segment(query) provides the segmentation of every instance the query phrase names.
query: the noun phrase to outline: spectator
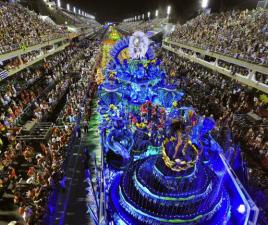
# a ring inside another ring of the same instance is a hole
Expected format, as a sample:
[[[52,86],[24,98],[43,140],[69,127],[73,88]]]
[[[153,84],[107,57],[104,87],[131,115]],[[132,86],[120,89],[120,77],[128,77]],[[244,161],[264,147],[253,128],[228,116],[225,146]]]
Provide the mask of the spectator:
[[[88,121],[86,119],[83,121],[83,125],[84,133],[87,134],[88,132],[89,127],[88,126]]]

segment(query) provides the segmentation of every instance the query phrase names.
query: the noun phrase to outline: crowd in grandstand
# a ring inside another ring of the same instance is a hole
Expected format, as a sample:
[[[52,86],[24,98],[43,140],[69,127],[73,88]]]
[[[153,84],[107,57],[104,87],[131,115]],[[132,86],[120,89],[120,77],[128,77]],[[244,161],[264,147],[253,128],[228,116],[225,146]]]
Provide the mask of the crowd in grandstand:
[[[239,74],[239,75],[248,76],[249,74],[249,70],[243,67],[242,67],[229,63],[219,60],[218,63],[219,66],[231,71],[232,73],[232,75]]]
[[[27,9],[23,7],[18,4],[10,4],[0,1],[0,31],[1,29],[0,38],[0,53],[2,53],[14,50],[28,46],[41,43],[64,35],[64,31],[57,27],[51,24],[40,19],[36,13]]]
[[[15,122],[17,122],[26,107],[32,107],[36,107],[35,116],[40,119],[41,119],[40,111],[42,111],[41,102],[46,103],[52,104],[56,97],[55,92],[59,85],[54,88],[48,96],[43,97],[41,94],[45,92],[43,90],[50,91],[63,76],[63,74],[66,70],[70,64],[70,60],[78,51],[76,47],[71,47],[67,49],[62,53],[56,55],[49,59],[44,63],[34,68],[28,69],[24,71],[17,75],[17,79],[13,79],[6,81],[6,85],[1,86],[0,94],[0,98],[1,112],[1,126],[5,126],[9,127]],[[47,107],[45,111],[49,108]]]
[[[32,51],[32,52],[21,55],[21,57],[20,58],[16,57],[5,61],[1,67],[7,71],[15,70],[16,69],[20,68],[20,66],[24,65],[34,60],[41,54],[40,51]]]
[[[30,144],[14,140],[9,146],[9,148],[5,151],[4,156],[1,162],[1,177],[0,181],[1,185],[1,192],[5,192],[9,187],[14,195],[14,204],[18,205],[19,209],[19,213],[27,224],[42,224],[42,217],[47,209],[46,204],[48,200],[52,185],[58,185],[62,178],[62,167],[65,157],[64,150],[68,142],[72,132],[71,127],[66,127],[63,131],[55,126],[52,131],[52,135],[47,144],[42,144],[37,148]]]
[[[123,30],[125,30],[132,33],[136,31],[142,31],[146,33],[149,31],[154,31],[162,29],[163,31],[163,28],[166,24],[169,21],[165,18],[155,18],[147,21],[141,20],[129,22],[122,22],[118,27]]]
[[[16,118],[22,113],[24,108],[30,105],[31,112],[33,112],[31,118],[35,120],[46,120],[45,114],[52,110],[57,104],[59,99],[71,84],[70,91],[67,98],[66,104],[63,110],[65,116],[77,114],[83,120],[84,128],[87,126],[86,122],[89,118],[91,113],[91,107],[94,91],[94,84],[93,80],[94,60],[92,60],[96,55],[98,46],[94,41],[91,45],[89,40],[85,40],[81,45],[72,45],[61,53],[55,55],[42,64],[21,73],[16,76],[17,79],[10,79],[1,85],[1,107],[0,148],[1,152],[0,175],[0,196],[7,192],[14,194],[14,202],[19,208],[19,213],[27,224],[41,224],[44,214],[48,211],[47,204],[51,191],[57,188],[64,188],[64,177],[62,168],[65,158],[65,149],[70,140],[75,123],[70,123],[65,119],[63,128],[53,127],[52,134],[48,142],[38,145],[31,143],[17,140],[17,136],[21,133],[21,128],[16,125]],[[72,77],[67,75],[70,71],[74,70],[81,74],[81,78],[79,82],[75,83]],[[72,63],[76,56],[86,56],[85,59]],[[37,81],[41,79],[42,83]],[[20,107],[18,111],[16,107]]]
[[[93,80],[95,68],[95,61],[94,59],[98,53],[98,49],[95,43],[89,45],[89,47],[85,49],[84,53],[84,57],[76,62],[73,66],[74,71],[78,72],[81,76],[78,82],[73,82],[70,87],[69,93],[67,95],[67,102],[62,111],[60,116],[59,116],[63,123],[77,123],[81,119],[88,120],[91,115],[91,105],[93,100],[93,96],[96,87],[94,82],[92,82]],[[80,116],[83,115],[83,118]]]
[[[216,61],[213,57],[209,58],[210,57],[204,57],[204,56],[189,49],[184,48],[177,45],[172,44],[172,48],[175,50],[179,51],[181,53],[186,54],[195,58],[195,57],[206,61],[206,62],[210,62],[214,64],[218,67],[222,68],[231,73],[229,75],[233,75],[246,77],[250,79],[254,82],[266,85],[268,84],[268,77],[266,74],[258,72],[253,72],[252,70],[242,66],[229,62],[224,61],[220,59]]]
[[[177,25],[175,32],[171,35],[171,40],[175,42],[185,43],[208,50],[221,53],[242,59],[268,65],[268,24],[267,26],[268,15],[266,10],[262,8],[258,8],[253,10],[235,10],[223,12],[219,14],[202,14],[182,25]]]

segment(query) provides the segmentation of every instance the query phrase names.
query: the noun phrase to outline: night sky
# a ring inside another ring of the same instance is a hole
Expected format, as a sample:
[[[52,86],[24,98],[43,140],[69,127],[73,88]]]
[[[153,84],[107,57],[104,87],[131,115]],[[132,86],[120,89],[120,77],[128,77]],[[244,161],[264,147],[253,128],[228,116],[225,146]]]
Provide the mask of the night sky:
[[[172,18],[181,22],[184,22],[188,19],[196,15],[197,10],[200,8],[201,0],[62,0],[62,5],[65,9],[67,3],[80,9],[86,11],[91,14],[95,15],[97,20],[102,23],[107,22],[120,22],[124,19],[129,17],[133,17],[136,15],[140,15],[144,13],[146,17],[148,11],[150,11],[153,16],[158,8],[161,16],[166,14],[166,7],[171,4],[172,8]],[[211,8],[215,11],[223,10],[234,6],[242,8],[246,6],[248,7],[252,7],[256,6],[257,0],[209,0]]]

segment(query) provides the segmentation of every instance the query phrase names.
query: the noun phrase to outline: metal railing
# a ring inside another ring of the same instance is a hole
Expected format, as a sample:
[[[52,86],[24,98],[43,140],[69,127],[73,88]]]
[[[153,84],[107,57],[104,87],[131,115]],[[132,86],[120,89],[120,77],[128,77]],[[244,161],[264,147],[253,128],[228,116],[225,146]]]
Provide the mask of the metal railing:
[[[264,76],[268,76],[268,68],[262,65],[253,64],[251,63],[242,61],[238,59],[233,58],[229,56],[225,56],[218,53],[214,53],[206,51],[203,49],[193,47],[185,44],[172,42],[164,39],[163,44],[163,48],[164,48],[182,57],[186,58],[204,66],[208,68],[216,71],[231,78],[231,79],[235,79],[247,85],[263,91],[264,93],[268,93],[268,86],[266,83],[266,79],[262,80],[258,79],[257,73],[261,73]],[[238,73],[233,74],[233,73],[230,69],[226,69],[218,64],[219,60],[224,62],[233,64],[235,66],[245,67],[249,72],[246,76]],[[205,61],[205,57],[199,58],[198,54],[205,56],[211,57],[215,59],[215,62]]]

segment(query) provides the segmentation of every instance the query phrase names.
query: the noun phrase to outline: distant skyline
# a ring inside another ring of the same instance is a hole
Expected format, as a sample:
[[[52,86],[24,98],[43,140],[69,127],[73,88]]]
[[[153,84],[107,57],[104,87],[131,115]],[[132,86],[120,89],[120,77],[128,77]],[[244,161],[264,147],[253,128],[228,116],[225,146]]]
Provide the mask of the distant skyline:
[[[147,12],[150,11],[152,16],[156,15],[155,14],[155,10],[158,9],[160,15],[166,15],[166,6],[171,5],[172,9],[171,14],[174,19],[184,22],[189,18],[193,17],[201,7],[201,0],[61,0],[62,7],[65,8],[68,2],[72,8],[74,6],[95,16],[98,21],[103,23],[106,22],[121,22],[123,19],[140,15],[144,13],[147,18]],[[256,0],[209,0],[209,5],[213,11],[218,11],[221,9],[223,9],[236,6],[244,8],[245,6],[250,7],[255,7],[258,1]]]

